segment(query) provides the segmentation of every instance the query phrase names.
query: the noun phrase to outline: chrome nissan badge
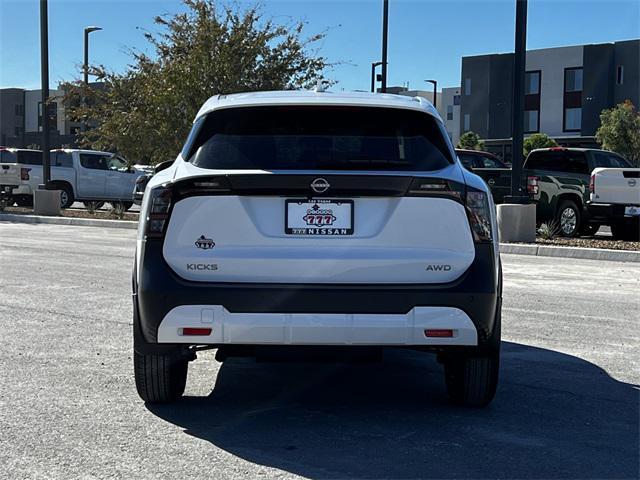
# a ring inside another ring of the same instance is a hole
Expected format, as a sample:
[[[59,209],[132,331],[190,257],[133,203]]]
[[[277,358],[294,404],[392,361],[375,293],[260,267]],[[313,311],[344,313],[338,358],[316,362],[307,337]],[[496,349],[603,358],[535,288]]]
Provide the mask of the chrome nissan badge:
[[[628,181],[628,185],[631,187],[635,187],[636,184],[636,180],[635,179],[631,179]]]
[[[322,178],[317,178],[311,182],[310,186],[313,191],[317,193],[322,193],[326,191],[330,188],[330,185],[326,179]]]

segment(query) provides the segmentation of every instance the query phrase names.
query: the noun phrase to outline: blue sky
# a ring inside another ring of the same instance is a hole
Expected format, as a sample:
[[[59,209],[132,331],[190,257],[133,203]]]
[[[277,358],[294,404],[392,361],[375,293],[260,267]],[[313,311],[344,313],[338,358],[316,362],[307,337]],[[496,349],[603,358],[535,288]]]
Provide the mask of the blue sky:
[[[424,78],[436,78],[441,86],[459,85],[461,56],[513,51],[515,0],[482,1],[478,0],[390,0],[389,85],[408,83],[413,89],[425,89]],[[150,52],[142,31],[155,29],[152,20],[156,15],[184,10],[180,1],[168,0],[49,0],[50,76],[51,86],[78,76],[78,67],[82,60],[82,32],[85,25],[99,25],[105,30],[91,34],[90,61],[118,71],[125,69],[129,59],[127,51],[131,47]],[[335,0],[262,0],[265,14],[278,20],[301,19],[308,21],[307,33],[328,30],[320,52],[334,62],[342,62],[326,74],[339,82],[336,89],[369,89],[371,62],[380,59],[380,45],[382,0],[339,1]],[[529,0],[528,48],[536,48],[615,41],[640,37],[640,0]],[[38,88],[40,83],[39,36],[39,4],[37,0],[0,0],[0,87]],[[242,0],[235,3],[248,4]]]

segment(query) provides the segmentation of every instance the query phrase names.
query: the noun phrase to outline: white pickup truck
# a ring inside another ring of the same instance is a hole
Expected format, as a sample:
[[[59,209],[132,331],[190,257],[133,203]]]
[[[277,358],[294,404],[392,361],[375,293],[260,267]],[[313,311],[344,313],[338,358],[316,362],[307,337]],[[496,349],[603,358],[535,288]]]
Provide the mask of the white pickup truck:
[[[611,227],[613,236],[625,240],[640,240],[640,168],[596,168],[591,172],[590,187],[590,199],[587,208],[594,219],[604,218]]]
[[[145,172],[131,167],[127,161],[119,156],[108,152],[74,149],[59,149],[51,151],[51,181],[61,192],[61,208],[68,208],[76,201],[100,203],[105,202],[122,204],[127,210],[133,203],[133,192],[136,179]],[[0,149],[0,164],[15,164],[27,171],[18,187],[13,190],[13,199],[20,205],[30,205],[33,200],[33,193],[42,182],[42,152],[36,150],[14,149]]]

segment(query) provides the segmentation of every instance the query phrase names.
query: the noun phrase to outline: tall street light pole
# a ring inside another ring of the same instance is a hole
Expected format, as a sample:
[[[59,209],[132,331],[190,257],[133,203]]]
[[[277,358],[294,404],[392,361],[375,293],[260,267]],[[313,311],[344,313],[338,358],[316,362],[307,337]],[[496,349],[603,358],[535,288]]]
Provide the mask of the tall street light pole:
[[[437,110],[437,81],[435,80],[429,79],[431,80],[425,80],[425,82],[433,84],[433,102],[432,102],[435,109]]]
[[[49,93],[49,76],[48,53],[48,11],[47,0],[40,0],[40,29],[41,51],[41,111],[42,119],[41,123],[42,127],[42,146],[43,183],[37,188],[42,189],[47,189],[49,185],[51,177],[50,172],[50,159],[49,150],[50,120],[48,107]]]
[[[527,2],[527,0],[516,0],[516,19],[514,69],[512,135],[512,164],[511,197],[509,201],[512,203],[528,203],[528,196],[524,194],[522,176],[523,152],[524,94],[526,59]]]
[[[376,67],[382,65],[382,62],[378,61],[379,62],[372,62],[371,67],[371,92],[374,93],[375,91],[375,71]]]
[[[383,0],[383,21],[382,44],[382,71],[381,92],[386,94],[387,86],[387,56],[388,34],[388,18],[389,0]]]
[[[85,88],[88,88],[89,60],[89,34],[92,32],[102,30],[102,27],[93,26],[89,26],[84,28],[84,52],[83,73]],[[84,118],[81,126],[81,130],[84,131],[86,130],[86,118]],[[83,96],[82,102],[84,107],[86,107],[86,96]]]

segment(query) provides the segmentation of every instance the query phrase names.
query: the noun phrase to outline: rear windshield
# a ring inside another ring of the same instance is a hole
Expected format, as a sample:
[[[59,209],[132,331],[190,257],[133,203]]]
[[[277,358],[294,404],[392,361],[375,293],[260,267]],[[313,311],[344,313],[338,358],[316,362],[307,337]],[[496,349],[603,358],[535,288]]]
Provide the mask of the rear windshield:
[[[584,153],[580,151],[564,150],[542,150],[531,152],[527,158],[523,168],[534,170],[543,170],[567,173],[586,174],[590,174],[586,157]]]
[[[38,151],[20,150],[14,151],[4,150],[0,152],[0,163],[16,163],[28,165],[42,165],[42,152]]]
[[[593,159],[594,157],[594,168],[602,167],[603,168],[629,168],[630,164],[623,158],[619,156],[605,151],[600,152],[594,152]]]
[[[183,154],[193,165],[210,169],[316,170],[352,170],[427,171],[441,169],[451,163],[448,147],[439,126],[431,116],[422,112],[396,109],[355,107],[252,107],[221,110],[210,113],[201,123],[198,133],[187,141]]]

